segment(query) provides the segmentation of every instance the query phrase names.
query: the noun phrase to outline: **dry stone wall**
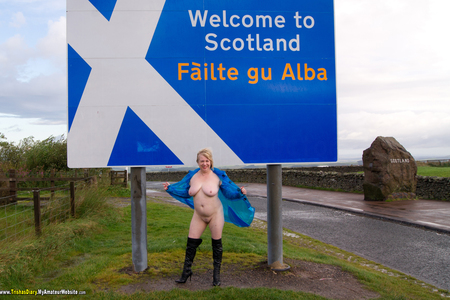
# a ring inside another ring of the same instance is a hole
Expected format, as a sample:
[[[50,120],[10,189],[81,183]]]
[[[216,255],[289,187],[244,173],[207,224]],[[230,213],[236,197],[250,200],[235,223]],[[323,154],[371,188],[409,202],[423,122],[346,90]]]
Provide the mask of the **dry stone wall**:
[[[288,186],[314,187],[338,190],[348,192],[363,192],[364,174],[356,172],[363,172],[362,166],[346,166],[346,167],[302,168],[284,168],[283,173],[282,184]],[[422,199],[443,200],[450,201],[450,178],[445,178],[417,176],[417,185],[416,194],[418,198]],[[266,168],[258,169],[229,169],[225,170],[228,176],[235,182],[266,183]],[[175,182],[181,180],[187,173],[187,171],[171,171],[167,172],[151,172],[147,173],[147,181],[166,181]]]
[[[416,194],[418,198],[422,199],[441,200],[450,201],[450,178],[437,177],[417,176],[418,180],[417,183]]]

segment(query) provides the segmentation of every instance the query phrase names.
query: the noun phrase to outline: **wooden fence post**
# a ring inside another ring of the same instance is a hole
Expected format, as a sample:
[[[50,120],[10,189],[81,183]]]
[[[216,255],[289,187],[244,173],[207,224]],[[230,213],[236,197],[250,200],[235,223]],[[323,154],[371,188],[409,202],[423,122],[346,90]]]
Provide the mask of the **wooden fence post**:
[[[114,171],[112,170],[110,171],[111,185],[121,185],[126,188],[127,186],[128,188],[128,173],[126,169],[123,171]],[[121,178],[123,178],[123,182],[120,181]]]
[[[36,235],[40,235],[41,233],[41,220],[40,201],[40,190],[33,190],[34,208],[35,225],[35,229]]]
[[[72,217],[75,217],[75,186],[73,181],[71,182],[70,183],[70,201],[71,213]]]
[[[52,201],[54,200],[55,192],[54,188],[55,186],[55,181],[53,180],[50,181],[51,185],[51,191],[50,200]],[[51,178],[54,179],[55,175],[55,169],[52,169],[51,172]]]
[[[15,170],[11,169],[10,171],[9,169],[9,179],[10,197],[11,195],[10,200],[12,202],[16,202],[17,200],[17,187],[16,174]]]

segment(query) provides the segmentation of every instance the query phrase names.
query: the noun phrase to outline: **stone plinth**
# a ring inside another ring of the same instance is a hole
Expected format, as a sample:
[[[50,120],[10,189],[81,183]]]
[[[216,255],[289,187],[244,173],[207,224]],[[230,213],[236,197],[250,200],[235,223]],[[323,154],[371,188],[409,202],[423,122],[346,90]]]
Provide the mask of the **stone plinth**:
[[[415,160],[409,152],[399,143],[392,137],[382,137],[378,136],[369,148],[363,151],[364,182],[363,185],[365,200],[374,201],[399,200],[402,199],[416,199],[415,195],[417,183],[417,168]]]

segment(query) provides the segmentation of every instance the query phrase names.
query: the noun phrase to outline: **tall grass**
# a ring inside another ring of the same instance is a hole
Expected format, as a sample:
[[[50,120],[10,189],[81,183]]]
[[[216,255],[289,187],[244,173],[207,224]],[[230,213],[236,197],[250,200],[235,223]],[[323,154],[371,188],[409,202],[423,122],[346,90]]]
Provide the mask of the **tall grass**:
[[[25,234],[16,238],[13,240],[9,239],[0,244],[0,286],[3,290],[8,287],[18,287],[27,288],[27,285],[34,281],[35,277],[48,270],[54,270],[64,259],[67,255],[67,251],[83,237],[89,236],[100,231],[99,220],[117,220],[117,211],[112,209],[107,201],[108,193],[105,187],[97,188],[93,186],[79,186],[76,195],[76,218],[70,218],[65,222],[51,221],[51,210],[55,216],[55,210],[44,209],[43,214],[43,220],[48,220],[42,230],[42,236],[36,237],[34,233],[34,227]],[[13,209],[25,209],[26,206],[18,206]],[[27,212],[32,215],[33,211],[26,208]],[[64,211],[69,212],[68,208],[64,208]],[[34,224],[34,219],[28,220]]]

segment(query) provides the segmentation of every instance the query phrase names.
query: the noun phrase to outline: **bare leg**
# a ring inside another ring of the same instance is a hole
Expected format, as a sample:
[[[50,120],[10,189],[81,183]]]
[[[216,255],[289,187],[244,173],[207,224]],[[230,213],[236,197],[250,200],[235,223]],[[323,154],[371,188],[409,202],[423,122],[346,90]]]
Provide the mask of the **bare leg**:
[[[220,211],[214,215],[209,224],[209,226],[211,234],[212,239],[213,239],[217,240],[222,238],[222,234],[224,225],[224,217],[222,212]]]
[[[194,211],[193,217],[192,217],[189,230],[189,237],[192,238],[199,239],[203,233],[206,228],[208,224]]]

